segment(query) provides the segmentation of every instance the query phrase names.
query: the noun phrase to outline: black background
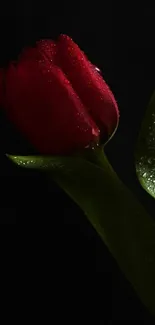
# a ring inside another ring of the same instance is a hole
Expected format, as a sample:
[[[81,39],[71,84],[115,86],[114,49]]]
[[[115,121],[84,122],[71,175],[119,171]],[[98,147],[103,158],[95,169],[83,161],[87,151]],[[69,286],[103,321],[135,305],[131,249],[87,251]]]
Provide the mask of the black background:
[[[1,109],[0,130],[1,158],[0,162],[1,188],[0,224],[17,224],[37,229],[33,234],[34,239],[41,240],[44,252],[40,253],[40,260],[44,260],[44,267],[46,271],[47,261],[51,260],[50,271],[48,266],[48,277],[58,284],[55,292],[50,280],[50,283],[53,298],[58,295],[57,307],[64,320],[72,319],[72,324],[76,323],[77,317],[80,317],[80,323],[88,323],[91,319],[93,324],[109,324],[118,320],[140,320],[146,323],[151,322],[151,317],[134,293],[131,287],[119,270],[114,260],[91,226],[82,212],[54,183],[49,186],[45,178],[38,172],[22,170],[13,165],[5,156],[5,152],[20,153],[29,153],[31,148],[5,117],[5,113]],[[152,216],[154,216],[155,202],[140,186],[135,175],[133,152],[142,117],[151,94],[155,87],[155,55],[154,24],[155,16],[153,8],[118,8],[111,5],[102,7],[97,3],[85,8],[79,4],[69,6],[59,4],[59,9],[54,7],[53,3],[32,5],[27,2],[23,2],[4,5],[0,15],[0,36],[1,40],[0,59],[1,66],[7,65],[9,60],[16,59],[23,46],[32,44],[40,38],[55,38],[61,33],[65,33],[72,37],[86,53],[92,62],[100,68],[105,79],[113,91],[117,100],[121,115],[119,128],[115,136],[106,148],[106,152],[112,165],[120,177],[142,202]],[[42,239],[48,235],[49,244]],[[50,312],[53,313],[54,305],[50,304]],[[49,231],[42,231],[46,225]],[[84,313],[87,318],[84,322]],[[38,241],[38,251],[40,246]]]

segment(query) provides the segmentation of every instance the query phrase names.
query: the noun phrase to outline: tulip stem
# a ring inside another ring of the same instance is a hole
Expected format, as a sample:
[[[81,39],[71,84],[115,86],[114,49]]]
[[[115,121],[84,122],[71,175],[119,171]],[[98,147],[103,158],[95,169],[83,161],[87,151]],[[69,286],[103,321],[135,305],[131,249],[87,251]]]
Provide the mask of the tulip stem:
[[[73,199],[81,208],[85,213],[90,221],[109,249],[116,260],[121,269],[129,280],[143,303],[147,306],[151,313],[155,315],[155,222],[148,214],[140,203],[120,180],[109,163],[103,151],[99,149],[95,149],[91,156],[90,161],[98,165],[92,169],[92,163],[79,162],[75,168],[74,163],[70,169],[65,168],[65,173],[60,173],[58,178],[56,174],[55,179],[58,183]]]
[[[48,173],[48,178],[52,177],[57,183],[80,207],[85,213],[89,220],[103,240],[116,260],[120,268],[132,285],[140,299],[155,317],[155,221],[150,217],[141,204],[121,181],[111,166],[102,148],[98,147],[93,150],[86,150],[81,156],[67,157],[53,157],[37,156],[33,157],[9,156],[15,163],[26,168],[38,168],[44,170]]]

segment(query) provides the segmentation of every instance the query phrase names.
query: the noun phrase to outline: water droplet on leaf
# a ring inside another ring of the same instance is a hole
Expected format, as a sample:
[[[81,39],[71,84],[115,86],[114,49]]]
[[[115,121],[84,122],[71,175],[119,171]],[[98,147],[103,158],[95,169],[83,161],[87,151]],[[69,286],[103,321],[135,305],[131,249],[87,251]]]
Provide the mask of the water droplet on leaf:
[[[148,106],[144,119],[138,140],[136,150],[136,170],[138,178],[140,182],[143,187],[149,194],[155,198],[155,93],[154,93]]]

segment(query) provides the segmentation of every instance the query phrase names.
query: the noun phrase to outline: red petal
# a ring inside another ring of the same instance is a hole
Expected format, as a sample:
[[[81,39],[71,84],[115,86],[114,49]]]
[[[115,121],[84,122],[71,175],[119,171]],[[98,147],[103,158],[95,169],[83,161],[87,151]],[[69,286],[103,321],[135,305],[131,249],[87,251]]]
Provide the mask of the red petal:
[[[49,62],[55,63],[54,62],[56,54],[56,44],[54,41],[50,40],[41,40],[37,42],[35,47],[28,47],[24,49],[23,50],[20,55],[18,63],[19,63],[26,60],[36,60],[38,61],[42,59],[46,60]]]
[[[5,74],[5,70],[2,68],[0,68],[0,106],[3,106],[4,96],[4,88]]]
[[[38,52],[36,47],[26,47],[28,48],[24,48],[19,56],[17,63],[16,61],[15,64],[19,64],[23,62],[24,61],[30,60],[34,60],[39,61],[37,60],[41,59],[41,57],[39,51]]]
[[[61,70],[50,63],[46,61],[38,62],[34,60],[23,60],[16,66],[10,65],[6,75],[6,101],[5,105],[8,115],[10,118],[29,140],[39,151],[40,153],[49,154],[64,154],[84,147],[97,138],[100,132],[85,110],[83,105],[73,89],[71,85]]]
[[[117,104],[112,93],[106,83],[99,74],[93,67],[79,47],[75,44],[71,38],[65,35],[60,35],[57,46],[58,48],[58,57],[59,63],[62,69],[70,81],[74,89],[77,93],[85,106],[96,123],[100,127],[102,134],[107,132],[110,136],[115,129],[118,123],[119,115]]]
[[[53,65],[55,63],[55,59],[57,52],[57,50],[56,43],[53,41],[47,39],[45,40],[41,40],[38,42],[37,43],[37,49],[39,52],[44,58],[44,59],[48,59]]]

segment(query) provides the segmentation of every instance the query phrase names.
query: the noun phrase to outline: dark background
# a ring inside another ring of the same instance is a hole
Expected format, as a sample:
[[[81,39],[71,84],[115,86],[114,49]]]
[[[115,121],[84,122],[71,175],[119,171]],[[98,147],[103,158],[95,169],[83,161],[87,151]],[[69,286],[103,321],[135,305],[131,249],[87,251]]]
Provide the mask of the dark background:
[[[81,323],[105,324],[109,324],[118,320],[140,320],[147,324],[154,321],[134,293],[130,285],[120,271],[116,263],[105,246],[89,223],[81,210],[53,183],[50,188],[42,174],[34,171],[20,170],[5,158],[5,152],[18,153],[29,153],[31,148],[5,117],[3,110],[1,110],[0,129],[1,161],[0,159],[1,190],[0,223],[10,225],[18,224],[35,230],[33,234],[34,240],[38,239],[38,251],[42,242],[42,248],[39,259],[44,261],[44,270],[48,269],[49,284],[54,299],[64,320],[72,319],[73,325],[79,317]],[[55,38],[61,33],[65,33],[72,37],[86,53],[92,62],[100,68],[105,79],[113,91],[118,102],[121,116],[119,128],[115,136],[106,148],[106,152],[114,168],[120,177],[142,202],[151,215],[154,216],[155,202],[148,194],[143,191],[136,179],[133,156],[135,143],[142,118],[151,94],[155,87],[155,57],[154,24],[155,16],[153,8],[120,8],[110,5],[101,9],[101,6],[96,5],[85,9],[79,4],[71,7],[59,4],[59,10],[54,8],[53,3],[34,6],[25,1],[20,3],[9,5],[9,11],[6,3],[1,11],[0,18],[0,36],[1,40],[0,55],[0,62],[1,66],[7,65],[9,60],[16,59],[23,46],[34,44],[39,38]],[[54,307],[53,302],[49,307],[52,314]],[[57,283],[57,288],[54,292],[53,283]],[[49,231],[43,230],[46,225]],[[50,268],[46,263],[51,261]],[[43,239],[48,237],[48,243]]]

